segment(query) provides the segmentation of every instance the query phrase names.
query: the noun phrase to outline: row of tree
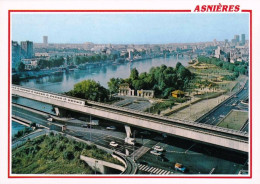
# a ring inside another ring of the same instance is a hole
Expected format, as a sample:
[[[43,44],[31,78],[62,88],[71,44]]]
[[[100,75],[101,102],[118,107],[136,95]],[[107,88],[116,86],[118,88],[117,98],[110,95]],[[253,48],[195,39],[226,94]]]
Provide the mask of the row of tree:
[[[211,58],[203,56],[199,56],[201,57],[198,57],[198,61],[201,62],[211,64],[213,64],[217,66],[230,71],[231,72],[233,72],[233,77],[236,78],[240,75],[238,74],[248,75],[248,71],[249,67],[248,66],[248,62],[243,62],[245,61],[232,63],[223,61],[217,58]]]
[[[118,55],[116,54],[112,54],[108,55],[104,54],[94,54],[96,55],[86,56],[76,56],[75,59],[75,64],[77,65],[86,63],[91,62],[97,62],[109,60],[114,60],[118,58]]]
[[[60,67],[60,66],[64,65],[65,60],[64,59],[63,57],[59,57],[55,59],[46,60],[44,59],[40,59],[38,63],[38,68],[41,69],[56,67]]]
[[[113,93],[117,93],[119,89],[119,86],[124,83],[128,83],[130,87],[136,90],[144,89],[145,90],[154,90],[155,92],[155,96],[160,97],[167,98],[170,94],[172,91],[180,89],[181,90],[186,90],[190,81],[194,77],[192,73],[180,63],[178,61],[175,68],[171,67],[167,67],[166,65],[162,65],[159,67],[152,67],[148,73],[146,72],[139,74],[139,73],[136,68],[132,69],[130,75],[130,77],[126,79],[118,78],[111,78],[109,82],[108,83],[109,90]]]

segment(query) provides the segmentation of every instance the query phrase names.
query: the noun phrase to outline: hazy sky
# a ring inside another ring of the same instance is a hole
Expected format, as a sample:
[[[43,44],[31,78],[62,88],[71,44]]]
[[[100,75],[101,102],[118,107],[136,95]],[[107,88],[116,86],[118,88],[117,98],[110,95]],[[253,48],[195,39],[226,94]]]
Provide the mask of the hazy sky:
[[[240,34],[245,33],[248,40],[249,32],[249,17],[247,13],[223,14],[211,14],[205,13],[201,14],[187,13],[132,13],[122,14],[110,13],[104,14],[66,13],[50,13],[32,14],[21,13],[17,14],[12,14],[12,40],[18,41],[29,40],[42,43],[42,36],[48,36],[49,43],[81,43],[85,42],[102,43],[175,43],[181,43],[211,41],[216,38],[217,40],[232,39],[235,34]]]

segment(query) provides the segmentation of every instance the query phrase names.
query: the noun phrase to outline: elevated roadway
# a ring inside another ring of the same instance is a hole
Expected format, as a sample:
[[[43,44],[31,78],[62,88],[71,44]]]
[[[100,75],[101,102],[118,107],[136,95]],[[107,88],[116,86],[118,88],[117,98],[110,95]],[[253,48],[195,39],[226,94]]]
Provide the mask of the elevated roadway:
[[[128,109],[111,105],[90,101],[84,104],[79,104],[82,99],[78,99],[54,93],[13,85],[12,90],[12,95],[15,95],[34,100],[54,105],[61,108],[86,114],[121,123],[128,125],[165,133],[171,135],[189,139],[208,144],[211,144],[235,150],[242,152],[248,152],[249,148],[248,138],[248,134],[245,132],[237,131],[229,129],[214,126],[195,122],[181,120],[169,118],[138,111]],[[78,105],[77,103],[69,103],[67,99],[74,99],[79,101]],[[55,98],[50,98],[50,95],[55,96]]]

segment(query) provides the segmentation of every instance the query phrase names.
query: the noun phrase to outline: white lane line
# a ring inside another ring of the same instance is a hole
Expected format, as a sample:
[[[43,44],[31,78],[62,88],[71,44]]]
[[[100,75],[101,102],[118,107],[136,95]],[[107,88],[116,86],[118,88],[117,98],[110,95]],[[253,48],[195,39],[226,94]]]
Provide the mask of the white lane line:
[[[161,170],[159,174],[162,174],[165,170],[162,170],[162,172]]]
[[[158,174],[160,173],[162,169],[160,169],[155,173]]]
[[[165,174],[169,175],[170,173],[170,171],[169,171]]]
[[[161,174],[165,175],[168,171],[165,171]]]
[[[189,146],[191,147],[184,152],[187,153],[190,149],[196,145],[196,143],[195,143],[191,146]]]
[[[147,172],[149,172],[147,171],[151,168],[147,166],[148,167],[143,170]]]
[[[138,169],[142,170],[145,166],[146,165],[143,165]]]
[[[149,172],[153,173],[157,168],[154,168],[154,169]]]
[[[150,172],[153,168],[154,170],[154,167],[152,167],[146,172]]]
[[[154,173],[156,173],[159,169],[160,168],[156,168],[153,172]]]
[[[214,172],[215,168],[212,168],[212,169],[209,174],[212,174]]]

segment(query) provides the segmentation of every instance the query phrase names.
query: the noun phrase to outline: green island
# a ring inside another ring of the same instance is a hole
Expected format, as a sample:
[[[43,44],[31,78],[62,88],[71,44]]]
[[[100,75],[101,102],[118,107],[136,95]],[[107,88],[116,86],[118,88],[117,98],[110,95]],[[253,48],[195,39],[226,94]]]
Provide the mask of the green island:
[[[94,174],[94,171],[84,161],[80,160],[80,155],[82,155],[93,158],[121,165],[123,164],[109,154],[93,145],[88,145],[82,142],[76,142],[76,141],[63,136],[59,134],[55,135],[51,132],[50,135],[44,135],[39,137],[32,140],[28,140],[24,145],[13,150],[12,151],[12,173],[15,174]]]

